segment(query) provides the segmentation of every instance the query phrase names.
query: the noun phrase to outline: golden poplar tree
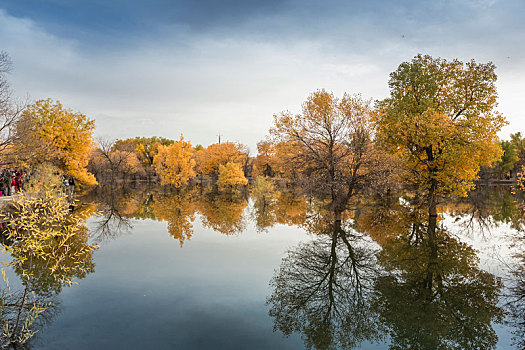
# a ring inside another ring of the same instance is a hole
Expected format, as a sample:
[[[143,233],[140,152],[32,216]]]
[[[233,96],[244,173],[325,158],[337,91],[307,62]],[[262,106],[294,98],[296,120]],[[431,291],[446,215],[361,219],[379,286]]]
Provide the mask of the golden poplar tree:
[[[287,111],[274,115],[274,126],[269,130],[276,146],[275,151],[279,172],[290,178],[300,178],[304,188],[325,197],[331,198],[333,207],[340,211],[344,210],[349,201],[359,190],[373,182],[383,171],[374,147],[373,139],[374,129],[374,112],[370,105],[370,101],[363,100],[359,95],[344,94],[342,98],[338,98],[323,89],[311,94],[303,104],[301,114],[293,114]]]
[[[503,116],[495,110],[497,101],[495,65],[491,63],[483,64],[477,63],[473,60],[465,64],[457,59],[450,61],[444,59],[418,55],[410,62],[403,62],[395,72],[391,73],[389,84],[391,90],[390,97],[379,103],[380,113],[378,120],[378,137],[388,150],[398,156],[405,171],[405,180],[418,188],[417,194],[428,209],[428,224],[427,228],[428,244],[432,253],[431,258],[436,262],[438,257],[437,212],[437,204],[444,196],[453,195],[466,196],[467,192],[474,187],[474,181],[481,166],[488,166],[501,157],[502,151],[497,138],[497,133],[505,123]]]
[[[197,162],[197,166],[199,173],[217,178],[219,174],[219,167],[225,165],[231,161],[240,165],[244,165],[248,157],[247,152],[244,146],[236,143],[229,142],[225,142],[220,144],[212,144],[205,149],[201,150],[196,153]]]
[[[275,157],[275,147],[272,142],[266,141],[259,141],[257,145],[258,154],[254,161],[254,171],[255,175],[273,176],[275,172],[273,168],[273,161]]]
[[[225,166],[220,165],[219,170],[219,178],[217,182],[218,187],[223,190],[226,189],[232,189],[237,186],[242,185],[247,185],[248,181],[244,175],[241,166],[237,163],[232,162],[228,162]]]
[[[444,59],[418,55],[410,62],[404,62],[390,76],[390,97],[379,103],[380,115],[378,119],[379,137],[386,148],[400,157],[408,181],[417,185],[420,190],[425,193],[430,203],[434,203],[439,196],[451,194],[464,195],[471,189],[480,167],[490,165],[501,157],[502,152],[497,140],[497,133],[505,123],[503,116],[495,110],[497,101],[495,64],[491,63],[483,64],[477,63],[473,60],[466,63],[456,60],[448,61]]]
[[[94,147],[93,132],[95,128],[94,121],[87,118],[84,114],[64,108],[60,102],[47,99],[38,101],[28,107],[17,124],[17,133],[18,137],[14,154],[23,161],[29,163],[52,162],[62,170],[86,185],[93,185],[97,183],[95,177],[86,170],[90,154]]]
[[[188,183],[189,180],[196,176],[196,172],[194,171],[195,161],[193,158],[193,150],[190,142],[185,140],[181,134],[180,140],[168,146],[160,145],[158,147],[158,152],[153,161],[154,167],[160,178],[163,185],[172,185],[179,188]]]

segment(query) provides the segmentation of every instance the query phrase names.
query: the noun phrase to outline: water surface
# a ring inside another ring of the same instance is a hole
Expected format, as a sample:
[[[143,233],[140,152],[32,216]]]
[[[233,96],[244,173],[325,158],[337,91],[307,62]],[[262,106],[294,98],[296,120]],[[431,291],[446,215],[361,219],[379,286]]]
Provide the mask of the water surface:
[[[337,220],[322,202],[290,191],[282,191],[268,198],[250,198],[246,195],[231,197],[211,194],[201,189],[167,193],[153,189],[104,191],[85,197],[77,211],[100,211],[86,221],[91,241],[101,245],[92,258],[94,270],[77,280],[78,284],[55,291],[56,313],[41,329],[30,345],[34,349],[263,349],[345,348],[380,349],[417,347],[422,349],[449,348],[520,348],[523,305],[514,301],[522,293],[523,261],[516,253],[520,251],[523,211],[519,200],[506,189],[484,189],[467,200],[451,202],[441,207],[440,238],[435,257],[428,248],[423,235],[426,225],[424,212],[401,200],[360,200],[355,210],[342,213],[341,221]]]

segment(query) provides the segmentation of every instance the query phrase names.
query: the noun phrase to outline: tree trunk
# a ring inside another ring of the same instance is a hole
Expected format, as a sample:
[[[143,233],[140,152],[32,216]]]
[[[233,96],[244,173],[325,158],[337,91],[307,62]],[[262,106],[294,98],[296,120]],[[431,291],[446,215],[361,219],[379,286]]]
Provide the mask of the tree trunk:
[[[428,239],[428,243],[430,251],[429,261],[427,267],[427,274],[425,282],[425,288],[427,292],[426,298],[430,301],[433,296],[433,282],[435,269],[437,262],[437,237],[436,233],[437,227],[437,196],[436,192],[437,188],[437,181],[434,179],[432,179],[431,187],[429,193],[428,202],[429,208],[428,215],[429,213],[427,232]]]

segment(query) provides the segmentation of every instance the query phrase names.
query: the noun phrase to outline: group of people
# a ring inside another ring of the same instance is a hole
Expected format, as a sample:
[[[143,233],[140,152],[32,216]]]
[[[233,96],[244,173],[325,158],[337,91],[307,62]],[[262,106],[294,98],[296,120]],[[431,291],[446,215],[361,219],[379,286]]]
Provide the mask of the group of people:
[[[38,182],[42,182],[38,178],[38,171],[29,171],[19,168],[5,168],[0,171],[0,197],[7,196],[11,196],[21,191],[23,191],[32,177]],[[68,175],[63,175],[61,178],[63,191],[69,196],[74,195],[75,183],[74,178]]]
[[[9,196],[13,195],[18,192],[24,190],[24,185],[29,181],[29,176],[25,170],[17,168],[6,168],[1,171],[0,177],[0,196]]]
[[[69,176],[64,176],[63,179],[63,185],[65,189],[66,194],[69,195],[73,195],[75,186],[75,182],[73,177]]]

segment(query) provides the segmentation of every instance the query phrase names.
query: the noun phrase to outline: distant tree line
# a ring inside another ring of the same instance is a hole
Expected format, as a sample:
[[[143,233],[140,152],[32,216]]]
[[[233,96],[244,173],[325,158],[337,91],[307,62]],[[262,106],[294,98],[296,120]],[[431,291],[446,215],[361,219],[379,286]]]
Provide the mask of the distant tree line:
[[[251,156],[246,146],[232,142],[215,143],[208,146],[194,145],[181,135],[178,140],[156,137],[139,137],[117,140],[94,140],[94,121],[49,99],[27,104],[13,103],[6,77],[11,67],[8,55],[3,52],[0,56],[0,160],[4,166],[13,165],[34,168],[41,164],[51,164],[59,171],[78,180],[85,185],[143,179],[179,188],[191,182],[213,181],[221,190],[230,191],[247,184],[248,178],[260,176],[279,178],[331,198],[334,207],[343,208],[354,194],[367,188],[380,187],[387,190],[402,183],[414,185],[426,193],[430,202],[441,196],[453,194],[463,195],[472,188],[481,166],[502,178],[514,176],[525,163],[525,144],[520,133],[513,134],[510,141],[500,141],[496,135],[506,121],[495,109],[497,96],[495,66],[491,63],[464,62],[419,55],[412,60],[403,63],[390,76],[390,97],[374,103],[358,95],[344,94],[340,99],[327,90],[314,91],[304,102],[300,113],[284,112],[274,115],[274,122],[267,138],[258,143],[257,155]]]
[[[508,179],[506,180],[516,179],[518,175],[523,172],[525,164],[525,139],[519,131],[518,133],[511,134],[509,140],[502,140],[498,142],[503,150],[503,154],[500,160],[496,161],[491,167],[483,169],[483,175],[488,178],[490,177],[498,179]]]

